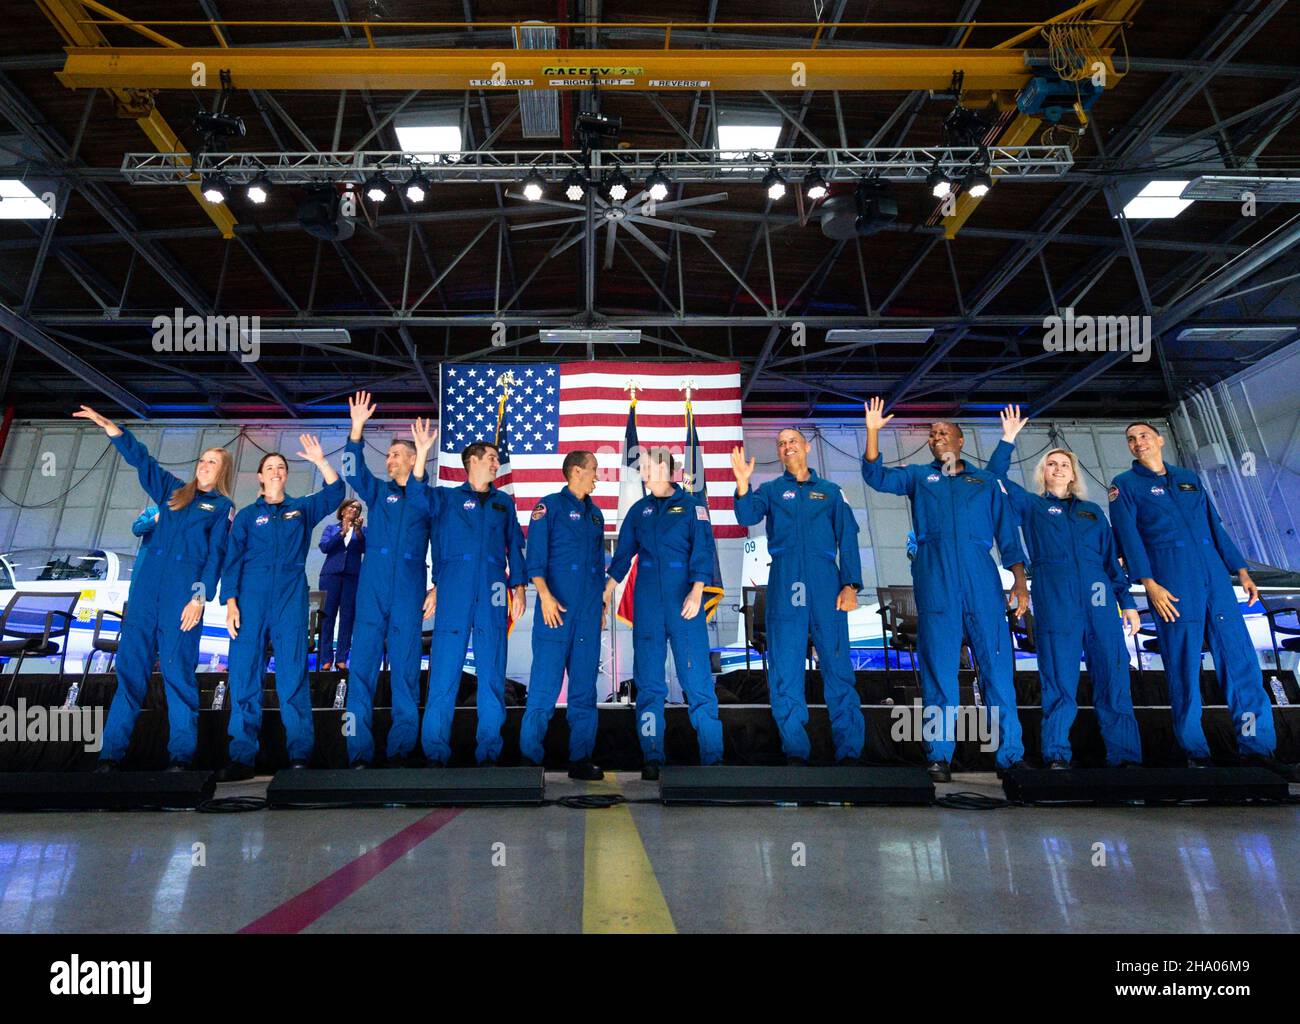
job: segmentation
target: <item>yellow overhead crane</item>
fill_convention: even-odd
[[[1023,44],[1064,25],[1086,42],[1112,85],[1119,77],[1111,63],[1112,43],[1143,0],[1083,0],[1045,22],[839,23],[839,27],[876,29],[966,27],[965,42],[976,28],[1017,28],[1019,33],[991,48],[832,50],[817,49],[825,24],[788,22],[711,24],[711,28],[781,29],[816,28],[809,49],[672,49],[672,29],[696,27],[694,23],[610,23],[610,27],[652,27],[664,31],[663,48],[554,50],[385,48],[376,44],[377,30],[466,27],[460,22],[348,22],[362,29],[369,46],[355,49],[227,47],[217,28],[339,28],[339,21],[280,21],[136,20],[117,13],[96,0],[36,0],[71,44],[59,81],[72,88],[99,87],[110,89],[123,105],[147,105],[150,113],[137,119],[161,152],[179,149],[173,133],[151,107],[151,90],[219,88],[218,70],[227,70],[236,89],[345,90],[583,89],[597,81],[604,91],[710,91],[807,90],[873,91],[948,90],[955,71],[962,71],[965,102],[1014,108],[1016,96],[1040,70],[1030,66]],[[1022,113],[1008,126],[997,145],[1029,144],[1042,121]],[[207,27],[222,47],[185,47],[159,29]],[[159,46],[130,48],[109,46],[99,27],[112,25],[129,29]],[[943,220],[947,237],[953,237],[980,201],[963,193],[953,214]],[[228,238],[233,221],[224,207],[207,204],[192,185],[193,192]],[[474,28],[523,27],[521,22],[475,22]],[[103,16],[89,18],[86,7]]]
[[[151,95],[137,91],[139,87],[129,83],[121,85],[103,85],[112,95],[120,115],[133,118],[160,152],[186,154],[186,150],[170,126],[154,106]],[[36,0],[38,6],[73,49],[102,50],[108,46],[108,41],[96,25],[88,22],[86,11],[81,0]],[[213,204],[204,199],[197,183],[188,186],[189,190],[225,238],[233,238],[236,220],[225,204]],[[97,3],[86,4],[100,11],[107,10]]]

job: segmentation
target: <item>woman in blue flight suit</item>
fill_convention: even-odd
[[[335,515],[339,523],[327,525],[318,546],[327,557],[319,573],[319,586],[326,596],[322,612],[321,637],[318,665],[325,671],[345,667],[350,656],[351,639],[355,614],[357,585],[365,549],[365,534],[362,502],[355,498],[347,498],[339,506]],[[338,637],[335,645],[335,626],[337,620]]]
[[[634,677],[637,690],[637,721],[644,762],[642,778],[655,781],[664,762],[664,705],[667,694],[665,667],[667,648],[671,642],[675,666],[689,700],[689,717],[698,737],[701,764],[710,765],[722,761],[723,738],[709,657],[710,651],[705,615],[700,614],[704,588],[713,578],[716,549],[706,506],[670,480],[675,469],[673,455],[666,448],[655,448],[643,455],[641,474],[650,491],[628,510],[608,572],[604,599],[607,606],[616,586],[629,573],[633,556],[639,556],[635,586]]]
[[[1126,575],[1117,561],[1112,531],[1099,505],[1089,502],[1074,454],[1056,447],[1043,457],[1034,473],[1034,494],[1007,478],[1016,436],[1027,422],[1016,407],[1009,406],[1002,412],[1003,436],[985,468],[1004,482],[1021,522],[1034,570],[1032,595],[1043,709],[1041,754],[1048,768],[1067,769],[1071,763],[1070,729],[1075,717],[1081,651],[1086,657],[1096,711],[1109,766],[1138,765],[1142,760],[1140,740],[1131,698],[1128,653],[1120,616],[1132,635],[1141,627]]]
[[[221,592],[227,606],[227,629],[231,639],[229,665],[231,701],[229,763],[217,774],[219,783],[251,779],[262,718],[262,687],[268,636],[275,654],[275,682],[291,768],[305,768],[314,744],[311,697],[307,679],[308,586],[304,564],[314,528],[341,500],[345,486],[323,454],[317,437],[303,433],[297,455],[316,466],[327,486],[301,499],[286,494],[287,460],[278,451],[265,454],[256,471],[262,494],[235,516],[222,573]]]
[[[118,682],[104,730],[98,771],[114,771],[126,753],[156,655],[163,675],[169,723],[169,770],[187,771],[197,745],[198,685],[195,673],[205,603],[214,597],[229,531],[233,469],[230,454],[220,447],[202,451],[193,477],[187,484],[162,468],[130,432],[85,405],[72,415],[100,425],[124,459],[136,469],[142,486],[159,508],[158,524],[149,537],[148,557],[131,580],[128,613],[122,627],[116,665]]]

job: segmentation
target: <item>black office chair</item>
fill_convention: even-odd
[[[882,634],[886,666],[886,686],[890,678],[890,663],[889,650],[893,650],[897,657],[898,669],[902,668],[902,653],[907,652],[915,684],[920,687],[916,664],[917,634],[919,615],[915,601],[915,592],[913,587],[896,586],[877,588],[880,615],[882,620]]]
[[[765,607],[766,603],[766,587],[743,587],[741,611],[745,625],[746,649],[746,671],[751,671],[750,648],[758,652],[761,658],[764,682],[768,683],[767,641]]]
[[[1012,662],[1013,680],[1015,673],[1015,651],[1020,650],[1037,655],[1036,638],[1036,626],[1032,610],[1026,610],[1023,618],[1017,619],[1014,613],[1014,608],[1008,607],[1007,616],[1012,642]]]
[[[1280,660],[1281,651],[1300,652],[1300,595],[1293,594],[1264,597],[1262,594],[1260,600],[1264,607],[1269,626],[1274,658],[1274,674],[1285,689]],[[1282,620],[1289,618],[1294,625],[1284,625]],[[1279,633],[1284,637],[1279,642]]]
[[[122,611],[116,612],[103,608],[97,613],[91,643],[92,651],[84,658],[83,671],[77,690],[83,688],[90,672],[95,653],[107,653],[110,659],[104,671],[111,671],[120,646],[121,627],[127,613],[127,603],[124,603]],[[103,630],[104,620],[107,615],[117,620],[117,631],[111,635],[104,635]]]
[[[73,620],[73,611],[80,597],[79,593],[52,593],[19,591],[12,596],[0,619],[0,656],[15,663],[13,677],[6,692],[5,703],[9,700],[26,657],[30,655],[41,657],[60,655],[59,676],[63,677],[69,635]]]

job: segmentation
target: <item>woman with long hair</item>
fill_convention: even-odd
[[[218,774],[218,782],[240,781],[253,777],[262,717],[262,687],[268,637],[275,655],[275,682],[291,768],[305,768],[314,744],[311,697],[307,677],[308,586],[304,565],[314,528],[342,499],[345,486],[325,457],[317,436],[301,434],[299,457],[315,465],[327,486],[303,498],[287,495],[288,460],[278,452],[265,453],[256,470],[261,493],[255,502],[240,510],[234,520],[221,577],[221,592],[227,607],[227,629],[231,638],[229,675],[231,698],[229,762]]]
[[[1112,531],[1100,506],[1086,500],[1087,493],[1076,455],[1063,447],[1049,450],[1035,467],[1033,492],[1008,479],[1015,437],[1027,422],[1015,405],[1002,411],[1003,436],[986,468],[1003,482],[1020,517],[1033,568],[1032,596],[1042,702],[1042,757],[1048,768],[1070,768],[1072,753],[1068,734],[1076,715],[1081,652],[1086,660],[1108,765],[1119,766],[1142,763],[1140,740],[1132,703],[1125,629],[1135,635],[1141,624],[1125,572],[1118,563]]]
[[[191,479],[186,483],[163,468],[131,433],[84,404],[73,417],[89,420],[103,429],[126,462],[136,468],[140,483],[159,510],[157,525],[148,537],[148,556],[132,575],[127,616],[122,626],[116,665],[118,682],[105,727],[98,771],[114,771],[126,753],[156,655],[162,671],[169,724],[169,770],[188,770],[197,744],[199,691],[196,674],[205,603],[215,596],[232,514],[233,464],[225,448],[207,448],[201,454]]]
[[[318,665],[326,671],[344,667],[349,660],[356,603],[357,585],[365,549],[365,534],[362,502],[354,497],[348,497],[336,509],[337,523],[327,525],[319,543],[319,550],[327,556],[319,574],[319,587],[325,594],[322,616]],[[338,625],[337,645],[334,638],[336,620]]]

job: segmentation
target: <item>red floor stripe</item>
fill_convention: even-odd
[[[291,934],[300,932],[355,892],[458,815],[461,809],[441,807],[389,838],[373,849],[355,859],[303,892],[287,901],[240,930],[240,934]]]

